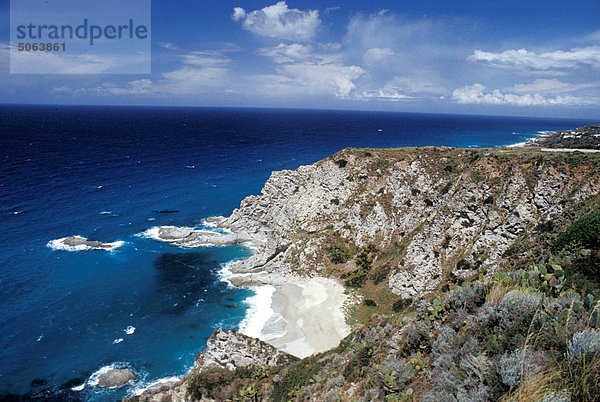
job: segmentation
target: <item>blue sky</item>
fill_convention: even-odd
[[[9,1],[0,0],[0,103],[171,105],[244,107],[285,107],[539,116],[597,118],[600,106],[600,2],[595,0],[493,1],[448,0],[364,1],[256,1],[154,0],[152,6],[152,74],[101,74],[21,75],[9,74]],[[103,64],[109,72],[111,60]]]

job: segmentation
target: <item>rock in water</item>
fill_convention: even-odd
[[[133,372],[129,369],[111,369],[106,373],[99,376],[98,381],[98,386],[103,387],[117,387],[125,384],[131,381],[136,380],[136,377]]]

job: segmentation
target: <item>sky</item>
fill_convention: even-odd
[[[105,57],[101,54],[85,59],[84,66],[73,73],[68,57],[53,55],[55,64],[64,74],[10,74],[10,4],[8,0],[0,0],[0,103],[249,107],[376,110],[386,111],[589,118],[600,118],[600,0],[495,0],[421,0],[371,1],[339,0],[307,1],[153,0],[151,11],[151,74],[112,74],[129,56]]]

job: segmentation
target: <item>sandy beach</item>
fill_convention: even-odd
[[[240,331],[251,336],[257,336],[280,349],[299,357],[304,357],[336,347],[343,338],[350,333],[350,328],[346,323],[342,308],[347,299],[343,286],[333,279],[321,278],[298,279],[276,287],[269,286],[259,288],[258,293],[263,295],[262,300],[256,304],[257,309]],[[262,327],[258,334],[257,325]]]

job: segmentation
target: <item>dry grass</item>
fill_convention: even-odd
[[[538,401],[551,393],[560,391],[560,371],[558,368],[555,370],[534,373],[525,378],[517,389],[503,396],[500,400],[502,402],[517,402],[531,402]]]
[[[513,284],[509,285],[501,283],[498,281],[494,281],[492,286],[486,294],[486,303],[494,304],[498,304],[507,293],[512,290],[519,289],[521,287],[517,284]]]

